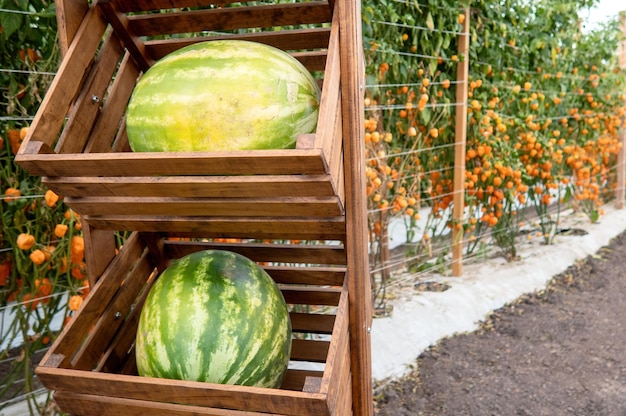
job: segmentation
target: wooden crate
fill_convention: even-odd
[[[245,415],[277,414],[282,415],[351,415],[351,383],[347,286],[344,245],[338,244],[251,244],[174,241],[163,238],[159,233],[136,233],[132,234],[93,288],[88,298],[46,355],[37,370],[38,378],[50,389],[55,390],[55,399],[63,410],[76,415]],[[288,305],[298,305],[291,314],[294,336],[290,366],[281,389],[273,389],[139,377],[136,372],[133,347],[140,309],[148,289],[171,259],[208,248],[226,249],[237,252],[263,264],[266,270],[279,285]],[[321,368],[297,369],[291,364],[300,362]]]
[[[99,226],[133,230],[139,222],[166,221],[175,217],[222,217],[262,217],[279,221],[293,217],[337,218],[344,214],[344,194],[340,89],[339,23],[332,0],[306,1],[278,4],[241,3],[230,0],[175,0],[94,1],[85,15],[15,160],[30,173],[42,177],[47,186],[64,197],[67,204]],[[322,89],[318,126],[315,133],[299,136],[296,149],[222,152],[132,152],[129,147],[124,124],[126,106],[138,78],[154,61],[183,46],[210,39],[244,39],[268,44],[289,52],[320,78]]]

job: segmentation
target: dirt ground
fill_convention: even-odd
[[[376,416],[428,415],[479,416],[553,416],[566,415],[589,416],[626,416],[626,273],[626,233],[622,233],[599,251],[554,277],[545,290],[531,295],[525,295],[513,303],[493,312],[477,332],[457,335],[443,340],[420,356],[414,372],[375,391]]]

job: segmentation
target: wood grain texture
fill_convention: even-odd
[[[373,408],[371,362],[371,343],[370,334],[372,315],[372,305],[368,258],[364,253],[368,252],[366,195],[365,190],[364,123],[364,64],[361,25],[361,15],[360,0],[336,0],[336,6],[339,19],[342,77],[342,105],[344,154],[346,194],[346,246],[347,254],[350,327],[350,337],[353,409],[355,415],[362,416],[373,415]]]

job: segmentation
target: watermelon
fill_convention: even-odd
[[[288,365],[291,346],[291,325],[288,310],[282,294],[273,280],[261,267],[246,257],[225,250],[208,250],[194,253],[177,260],[164,270],[150,290],[141,311],[136,337],[135,352],[138,372],[140,376],[275,388],[280,386]]]
[[[135,87],[128,105],[126,117],[126,130],[131,149],[138,152],[193,151],[221,151],[295,148],[297,135],[315,132],[317,123],[320,95],[319,86],[311,74],[300,62],[284,51],[261,43],[237,40],[216,40],[202,42],[179,49],[158,61],[144,74]]]

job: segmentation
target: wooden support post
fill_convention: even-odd
[[[339,15],[340,29],[341,103],[343,123],[343,136],[345,172],[346,216],[346,245],[349,295],[350,343],[352,380],[353,414],[357,416],[373,416],[373,393],[371,363],[371,336],[372,306],[369,273],[365,179],[364,118],[364,91],[365,69],[362,42],[361,17],[361,7],[360,0],[337,0],[336,5]]]
[[[82,227],[85,246],[85,259],[89,283],[92,288],[116,254],[116,248],[115,235],[114,231],[94,229],[88,222],[82,219]]]
[[[456,224],[462,224],[464,212],[464,197],[466,140],[467,130],[467,107],[468,87],[469,57],[469,7],[465,9],[465,19],[463,25],[463,33],[459,34],[458,47],[458,55],[460,58],[457,68],[456,103],[455,147],[454,170],[453,221],[454,225],[452,233],[452,276],[458,276],[462,275],[463,242],[463,228],[456,228]]]
[[[61,56],[65,56],[68,49],[78,30],[89,7],[89,2],[86,0],[56,0],[57,18]]]
[[[625,201],[626,171],[626,129],[622,128],[620,131],[620,138],[621,148],[618,154],[618,159],[616,169],[616,178],[617,186],[615,207],[623,210]],[[621,40],[619,45],[618,54],[618,64],[621,69],[626,69],[626,40]],[[620,29],[626,38],[626,11],[622,11],[620,14]]]

